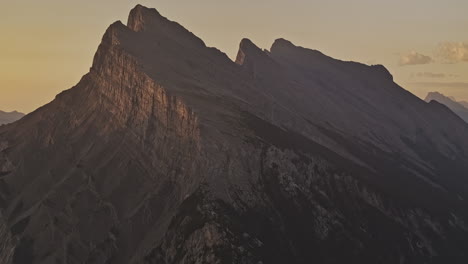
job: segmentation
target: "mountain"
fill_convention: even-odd
[[[438,92],[429,92],[425,99],[426,102],[435,101],[445,105],[446,106],[455,113],[468,123],[468,103],[464,102],[458,102],[452,97],[448,97]]]
[[[464,101],[458,101],[458,103],[459,103],[464,106],[464,107],[468,109],[468,102]]]
[[[5,124],[11,123],[22,118],[24,115],[25,114],[16,111],[10,112],[6,112],[0,111],[0,125]]]
[[[155,10],[138,5],[130,13],[127,26],[118,21],[108,28],[96,53],[91,69],[76,86],[59,94],[53,101],[14,123],[0,127],[0,249],[0,263],[328,263],[429,263],[439,257],[467,260],[468,238],[467,214],[468,184],[468,125],[442,104],[433,101],[426,103],[394,83],[391,74],[383,67],[336,60],[317,51],[295,46],[287,40],[277,39],[268,51],[261,50],[248,39],[242,40],[235,63],[217,49],[207,47],[204,42],[180,25],[165,18]]]

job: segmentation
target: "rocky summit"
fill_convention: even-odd
[[[53,101],[16,122],[0,127],[0,264],[94,263],[98,264],[155,263],[431,263],[441,259],[468,262],[468,125],[446,107],[434,101],[427,103],[397,85],[389,71],[382,66],[336,60],[318,51],[299,47],[284,39],[277,39],[269,50],[262,50],[249,40],[242,40],[235,63],[217,49],[206,46],[203,41],[180,25],[165,18],[155,10],[138,5],[130,13],[127,25],[117,21],[108,28],[96,53],[91,69],[76,86],[59,94]]]

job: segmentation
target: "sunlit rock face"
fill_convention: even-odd
[[[130,14],[127,25],[117,22],[109,27],[96,53],[92,67],[76,86],[58,95],[54,101],[12,124],[0,127],[0,263],[362,263],[430,263],[436,255],[466,259],[468,240],[466,201],[468,197],[468,125],[442,105],[424,102],[395,84],[386,68],[336,60],[317,51],[298,47],[286,40],[278,39],[269,51],[264,51],[248,40],[242,40],[236,63],[214,48],[206,47],[202,41],[177,23],[169,21],[153,9],[137,6]]]

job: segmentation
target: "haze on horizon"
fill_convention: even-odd
[[[216,47],[235,59],[240,39],[249,38],[260,47],[268,49],[276,38],[283,37],[297,45],[318,50],[337,59],[358,61],[368,64],[384,64],[395,77],[395,81],[418,96],[423,97],[430,91],[438,91],[461,100],[468,100],[468,15],[468,1],[458,0],[436,1],[371,0],[341,1],[292,0],[226,1],[204,0],[200,1],[146,0],[136,1],[118,0],[84,1],[45,0],[41,1],[19,0],[2,3],[0,10],[2,38],[0,42],[0,110],[30,112],[52,100],[61,91],[71,88],[89,69],[95,51],[107,27],[116,20],[126,22],[129,11],[138,3],[155,8],[164,16],[179,23],[204,40],[207,45]]]

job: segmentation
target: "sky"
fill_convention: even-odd
[[[49,102],[59,93],[74,86],[90,68],[93,56],[107,27],[117,20],[126,21],[130,10],[138,3],[155,8],[163,15],[181,24],[204,40],[207,45],[216,47],[235,59],[241,38],[249,38],[261,48],[269,49],[274,40],[281,37],[289,40],[297,45],[317,50],[341,60],[351,60],[369,64],[382,64],[390,70],[398,84],[420,97],[424,97],[430,91],[438,91],[461,100],[468,100],[468,0],[352,0],[196,0],[79,0],[16,0],[0,2],[0,110],[7,111],[17,110],[28,113]]]

